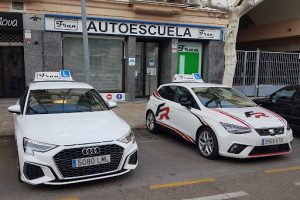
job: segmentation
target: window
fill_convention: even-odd
[[[240,93],[235,90],[231,88],[210,87],[209,88],[203,87],[198,87],[196,88],[192,88],[196,95],[200,101],[205,107],[212,108],[235,108],[250,107],[254,107],[257,105]]]
[[[176,87],[174,86],[165,86],[161,88],[160,88],[158,92],[162,98],[172,101],[174,101],[176,92]]]
[[[24,4],[23,0],[12,0],[11,5],[12,10],[23,11],[24,9]]]
[[[86,112],[91,112],[107,110],[109,109],[104,101],[97,91],[88,89],[52,89],[46,90],[36,90],[30,91],[30,95],[28,100],[26,114],[32,115],[33,114],[48,114],[63,113]]]
[[[175,99],[175,102],[180,103],[183,98],[185,98],[189,101],[191,102],[191,107],[197,109],[199,109],[199,107],[197,103],[192,95],[189,91],[189,90],[183,87],[178,87]]]
[[[99,91],[106,92],[123,92],[123,43],[121,39],[94,38],[89,38],[90,68],[91,66],[91,83],[95,89]],[[83,49],[82,38],[70,37],[66,37],[63,41],[64,69],[71,69],[74,80],[78,81],[85,82],[85,68],[83,64]]]
[[[277,91],[271,95],[272,100],[285,100],[292,99],[293,96],[296,91],[296,88],[290,87],[285,87]]]

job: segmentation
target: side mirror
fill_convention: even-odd
[[[21,114],[21,109],[20,105],[16,105],[18,104],[8,107],[8,111],[12,113],[19,114],[17,115]]]
[[[191,101],[188,100],[188,98],[181,98],[180,103],[181,105],[187,108],[190,108],[191,106]]]
[[[113,101],[108,101],[108,104],[110,108],[114,108],[117,107],[117,103]]]

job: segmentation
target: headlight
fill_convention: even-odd
[[[291,130],[291,128],[289,124],[287,122],[287,130]]]
[[[221,121],[221,125],[230,133],[235,134],[239,134],[250,133],[251,131],[252,130],[246,127],[235,125],[226,123],[222,123]]]
[[[46,152],[57,147],[56,145],[49,144],[40,142],[26,138],[23,139],[23,144],[24,152],[30,155],[34,155],[34,151],[39,152]]]
[[[128,143],[132,141],[134,144],[135,140],[135,137],[131,129],[126,135],[119,139],[117,140],[119,141],[127,144]]]

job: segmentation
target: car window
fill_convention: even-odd
[[[287,99],[292,99],[292,98],[296,91],[296,88],[292,87],[287,87],[283,88],[277,91],[271,95],[272,100],[278,100],[282,99],[280,100]]]
[[[20,103],[21,113],[23,113],[24,108],[26,100],[26,99],[28,92],[28,86],[25,91],[21,97],[20,98],[19,105]]]
[[[208,88],[204,87],[199,87],[195,88],[192,88],[196,95],[200,101],[205,107],[212,108],[235,108],[250,107],[254,107],[257,105],[256,104],[242,94],[231,88],[211,87]]]
[[[300,99],[300,89],[298,87],[297,94],[295,96],[295,100],[299,101]]]
[[[86,112],[90,112],[107,110],[109,109],[107,105],[97,91],[89,89],[49,89],[45,90],[31,90],[29,96],[27,105],[26,114],[46,114],[63,113]]]
[[[191,107],[197,109],[199,109],[199,107],[196,101],[192,95],[187,88],[182,87],[178,87],[177,91],[176,92],[175,102],[180,103],[183,98],[187,98],[191,103]]]
[[[158,90],[159,95],[163,98],[171,101],[174,101],[176,92],[176,86],[164,86]]]

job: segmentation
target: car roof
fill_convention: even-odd
[[[180,86],[188,88],[205,87],[220,87],[229,88],[231,87],[220,84],[205,83],[189,82],[173,82],[175,83],[170,83],[161,85],[160,87],[165,86]]]
[[[45,81],[41,82],[34,82],[29,84],[29,90],[33,90],[48,89],[67,89],[71,88],[78,89],[93,89],[93,87],[88,84],[80,82],[66,81]]]

